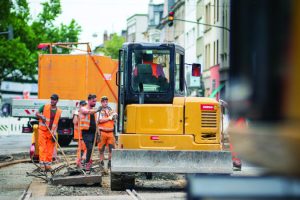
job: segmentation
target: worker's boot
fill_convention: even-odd
[[[108,169],[111,169],[111,160],[109,160],[108,163]]]
[[[101,161],[100,162],[99,166],[101,171],[102,170],[104,169],[104,161],[103,160]]]
[[[90,172],[92,164],[92,160],[90,160],[90,161],[86,163],[85,167],[85,171],[88,172]]]
[[[77,169],[78,167],[79,169],[82,168],[82,163],[80,159],[77,159],[76,162]]]
[[[86,161],[87,160],[83,159],[82,158],[81,163],[82,169],[84,165],[85,166]]]

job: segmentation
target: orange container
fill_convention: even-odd
[[[118,62],[109,57],[85,54],[79,55],[46,54],[39,55],[38,88],[38,99],[48,99],[54,93],[58,94],[60,99],[71,100],[86,100],[89,93],[90,94],[96,94],[99,100],[102,95],[108,96],[110,102],[117,103],[117,97],[116,74],[118,66]]]

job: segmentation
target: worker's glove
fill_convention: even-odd
[[[40,117],[43,122],[45,123],[46,121],[46,117],[42,115],[40,116],[42,117]]]
[[[109,116],[108,118],[109,120],[113,120],[113,116]]]

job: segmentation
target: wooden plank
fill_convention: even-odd
[[[51,182],[52,182],[53,185],[84,185],[101,184],[102,182],[102,176],[100,175],[79,175],[77,176],[58,177],[53,177]]]

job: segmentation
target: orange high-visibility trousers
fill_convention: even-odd
[[[82,159],[81,154],[82,151],[83,153],[83,157],[85,157],[87,152],[87,149],[85,144],[83,140],[81,139],[82,140],[78,140],[77,156],[77,160],[81,160]]]
[[[48,130],[44,131],[39,129],[39,136],[38,140],[39,146],[39,152],[40,164],[46,165],[46,166],[51,164],[52,162],[53,153],[55,145],[55,142],[53,142],[51,134]]]
[[[102,131],[101,134],[101,139],[99,143],[98,142],[98,147],[100,154],[100,161],[104,160],[104,154],[105,146],[108,146],[108,150],[109,154],[108,155],[108,159],[111,160],[112,147],[113,149],[115,146],[115,138],[113,132],[106,132]]]

